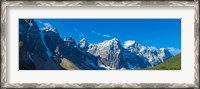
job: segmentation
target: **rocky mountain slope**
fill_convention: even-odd
[[[30,19],[20,19],[19,22],[19,69],[22,70],[49,70],[47,69],[54,70],[60,70],[64,69],[71,70],[75,69],[86,70],[101,70],[108,69],[112,70],[121,69],[134,69],[147,68],[155,66],[160,64],[172,57],[171,53],[166,49],[162,48],[163,49],[152,49],[148,47],[143,46],[136,42],[132,44],[125,48],[120,43],[117,38],[110,39],[103,42],[95,44],[90,44],[85,37],[80,42],[76,42],[72,37],[68,37],[64,39],[62,39],[57,31],[57,29],[49,27],[46,27],[39,29],[37,24],[34,20]]]
[[[144,70],[181,70],[181,54],[179,54],[169,59],[163,63],[159,65],[149,68],[145,68]]]
[[[168,59],[174,56],[166,49],[165,48],[157,49],[150,47],[146,47],[141,45],[135,41],[135,42],[126,48],[126,49],[135,54],[136,54],[141,57],[148,59],[148,61],[151,65],[151,67],[155,66],[162,63]]]

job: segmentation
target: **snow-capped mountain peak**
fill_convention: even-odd
[[[157,49],[157,48],[152,46],[148,46],[146,47],[140,44],[135,41],[133,42],[132,40],[132,44],[129,45],[126,49],[131,52],[138,55],[138,56],[148,59],[148,60],[152,67],[161,63],[172,57],[174,55],[170,54],[170,52],[166,49],[165,48]]]
[[[47,61],[42,59],[49,59],[48,62],[53,61],[51,62],[54,62],[49,64],[57,67],[55,68],[60,68],[56,63],[60,64],[60,61],[64,58],[79,66],[82,69],[89,69],[93,68],[97,69],[101,68],[102,69],[135,69],[151,67],[155,66],[163,62],[172,57],[172,56],[169,51],[169,50],[164,48],[158,49],[157,48],[152,46],[146,47],[140,44],[134,40],[129,40],[125,42],[124,47],[123,47],[120,42],[117,38],[109,39],[111,40],[106,40],[100,43],[93,44],[89,44],[86,39],[87,38],[83,38],[79,41],[81,42],[76,42],[71,36],[64,39],[62,39],[56,29],[51,26],[48,25],[41,29],[40,30],[35,22],[31,20],[20,20],[20,24],[19,28],[20,34],[20,41],[25,42],[23,43],[29,44],[30,47],[24,47],[25,45],[19,48],[25,52],[19,57],[23,58],[27,58],[29,59],[25,61],[29,61],[34,63],[40,66],[36,66],[39,67],[43,66],[44,62],[46,62]],[[33,48],[35,48],[35,45],[41,45],[37,48],[35,49],[38,51],[33,51],[32,47]],[[27,36],[27,35],[32,36],[27,39],[22,38]],[[24,57],[24,53],[29,53],[27,55],[25,56]],[[38,40],[33,42],[29,40]],[[41,61],[41,64],[37,64],[40,63]],[[28,34],[33,34],[31,35]],[[55,61],[55,66],[54,64]]]
[[[165,52],[163,51],[168,50],[164,48],[160,48],[160,51]]]
[[[73,36],[68,36],[70,37],[64,38],[64,41],[71,41],[75,42],[75,40],[71,37]]]
[[[80,48],[87,49],[89,45],[89,44],[86,39],[87,38],[82,38],[80,41],[79,46]]]
[[[138,43],[134,40],[128,40],[124,42],[124,48],[128,48],[129,47],[137,44]]]
[[[87,42],[86,38],[83,38],[79,41],[82,42]]]
[[[74,37],[70,36],[66,38],[64,38],[65,45],[66,44],[69,46],[74,46],[72,47],[76,46],[77,43],[76,42],[73,38]]]
[[[56,28],[53,28],[49,26],[44,26],[46,27],[41,28],[41,30],[45,31],[49,32],[47,31],[51,31],[57,33],[58,33]]]
[[[118,39],[116,38],[111,39],[114,41],[118,41]]]
[[[98,48],[107,47],[119,46],[119,42],[117,38],[112,38],[114,39],[104,41],[100,43],[96,44]]]

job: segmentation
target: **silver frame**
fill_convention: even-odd
[[[1,60],[1,88],[55,88],[59,87],[66,88],[192,88],[199,89],[199,1],[117,1],[119,2],[113,1],[64,1],[60,2],[52,1],[2,1],[1,8]],[[6,8],[13,6],[173,6],[194,6],[195,8],[195,23],[194,21],[195,29],[195,56],[195,67],[194,65],[195,71],[195,76],[194,74],[195,79],[194,84],[178,83],[165,83],[167,84],[158,83],[154,84],[150,83],[151,84],[143,83],[124,83],[120,84],[110,83],[65,83],[61,84],[49,83],[13,83],[15,84],[7,83],[6,80],[6,32]]]

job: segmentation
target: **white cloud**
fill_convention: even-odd
[[[49,23],[45,23],[43,24],[45,27],[49,27],[52,28],[52,25]]]
[[[110,35],[106,35],[108,34],[102,36],[107,37],[108,37],[109,39]]]
[[[166,48],[169,50],[172,55],[176,55],[182,51],[179,49],[177,49],[173,47],[168,47],[170,48]]]
[[[92,34],[99,36],[106,37],[107,38],[112,37],[108,34],[104,34],[104,35],[98,32],[92,30],[91,33]]]
[[[80,37],[84,37],[85,35],[82,33],[79,34]]]
[[[74,29],[74,31],[78,33],[80,38],[83,38],[85,35],[77,29]]]
[[[91,33],[96,35],[101,36],[101,34],[97,32],[92,30]]]
[[[47,22],[45,23],[40,20],[35,20],[40,24],[42,24],[46,27],[52,28],[52,25],[51,24]]]
[[[128,40],[124,42],[124,48],[126,48],[131,45],[135,43],[135,41],[133,40]]]

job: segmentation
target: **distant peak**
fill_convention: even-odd
[[[50,29],[50,28],[51,27],[47,26],[40,29],[46,31]]]
[[[72,36],[68,36],[70,37],[64,38],[64,41],[75,41]]]
[[[82,48],[88,48],[89,44],[86,39],[87,38],[82,38],[80,41],[79,46]]]
[[[49,30],[57,33],[57,29],[55,28],[50,28]]]
[[[127,47],[133,46],[138,43],[134,40],[128,40],[124,42],[124,48],[129,48]]]
[[[80,41],[80,42],[84,42],[87,41],[86,38],[82,38]]]
[[[149,50],[158,50],[156,47],[152,46],[147,46],[146,49]]]
[[[111,39],[114,41],[118,41],[118,39],[116,38]]]
[[[121,45],[117,38],[114,38],[110,40],[106,40],[102,42],[97,44],[99,47],[113,46],[117,46]]]
[[[161,51],[166,49],[164,48],[160,48]]]
[[[80,44],[89,44],[86,39],[87,38],[83,38],[80,40]]]
[[[58,33],[56,28],[51,27],[51,26],[48,25],[40,29],[46,31],[51,31],[57,33]]]
[[[170,53],[169,49],[164,48],[160,48],[160,52],[164,52],[167,53],[165,52]]]
[[[108,43],[112,44],[114,41],[114,43],[118,43],[119,40],[116,38],[114,38],[110,40],[106,40],[100,43]]]

